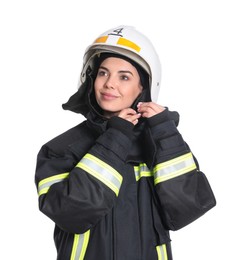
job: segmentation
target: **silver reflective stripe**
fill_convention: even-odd
[[[158,260],[168,260],[168,258],[166,246],[165,244],[161,244],[163,245],[156,246],[157,253],[158,257]]]
[[[134,166],[134,170],[136,179],[137,182],[138,180],[139,182],[140,178],[145,177],[152,177],[153,175],[151,171],[149,169],[146,164],[142,163],[140,164],[138,165],[140,166]]]
[[[90,154],[86,154],[76,166],[84,170],[102,182],[115,192],[115,193],[118,197],[119,192],[122,182],[123,179],[121,175],[113,168],[109,165],[98,158]]]
[[[74,235],[74,239],[71,256],[70,260],[83,260],[86,252],[90,236],[90,230],[89,230],[83,234],[76,234]]]
[[[196,169],[196,165],[194,161],[192,153],[187,153],[187,154],[180,156],[176,158],[163,163],[157,165],[154,169],[154,183],[157,184],[159,183],[170,179],[186,173]]]
[[[48,192],[48,191],[51,186],[52,185],[58,182],[60,182],[67,178],[69,174],[68,172],[66,173],[58,174],[44,179],[39,182],[38,187],[38,194],[39,196]]]

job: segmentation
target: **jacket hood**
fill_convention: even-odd
[[[94,78],[93,78],[91,69],[89,68],[86,73],[87,75],[85,82],[78,88],[77,92],[72,95],[67,102],[62,105],[63,109],[65,110],[69,110],[76,113],[80,113],[81,114],[87,118],[89,117],[89,113],[98,109],[98,106],[96,109],[93,107],[95,104],[95,100],[93,90],[93,86]],[[94,103],[93,105],[91,104]]]

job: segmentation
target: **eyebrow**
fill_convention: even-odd
[[[128,73],[132,75],[133,76],[134,76],[132,72],[127,70],[121,70],[117,72],[120,73]],[[99,69],[103,69],[107,71],[108,71],[110,70],[105,67],[101,66],[100,65]]]

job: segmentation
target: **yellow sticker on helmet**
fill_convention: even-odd
[[[107,41],[108,37],[109,36],[103,36],[98,38],[97,38],[94,43],[105,43]]]
[[[118,45],[124,46],[132,49],[136,51],[136,52],[140,52],[141,48],[138,45],[131,41],[122,37],[120,37],[117,42]],[[107,42],[109,36],[103,36],[98,38],[97,38],[94,43],[106,43],[106,40]]]
[[[141,49],[138,45],[131,41],[124,38],[119,38],[117,42],[118,45],[120,45],[128,47],[135,50],[135,51],[140,52]]]

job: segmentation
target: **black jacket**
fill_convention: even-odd
[[[92,97],[92,91],[86,87],[92,83],[87,81],[70,100],[63,107],[82,114],[88,119],[78,125],[43,145],[38,155],[35,179],[39,196],[39,209],[56,223],[54,237],[59,260],[75,259],[96,260],[172,260],[170,243],[169,230],[178,230],[201,216],[216,204],[214,196],[205,175],[200,171],[198,163],[177,129],[179,119],[177,112],[171,112],[167,109],[161,113],[140,123],[135,127],[129,122],[118,117],[114,117],[107,121],[100,116]],[[87,105],[83,105],[84,98]]]

